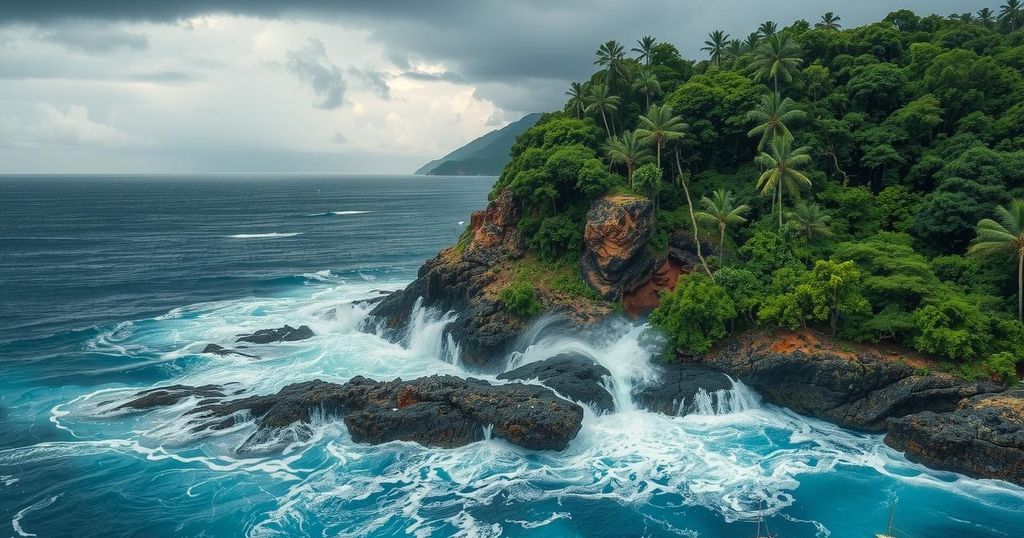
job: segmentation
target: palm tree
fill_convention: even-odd
[[[570,97],[568,106],[578,118],[582,118],[586,110],[587,90],[587,85],[582,85],[577,82],[571,82],[570,90],[565,93]]]
[[[650,161],[653,156],[650,149],[638,135],[635,131],[625,131],[621,136],[611,139],[605,146],[606,155],[610,162],[624,164],[627,168],[629,182],[632,186],[634,173],[638,166]]]
[[[761,42],[761,37],[759,33],[755,32],[749,34],[743,42],[744,46],[748,52],[752,52],[756,50],[759,46]]]
[[[790,82],[793,76],[798,70],[803,61],[799,56],[800,52],[799,48],[791,42],[786,35],[773,35],[765,43],[760,46],[751,65],[753,76],[758,80],[773,80],[775,92],[778,93],[778,82],[780,77],[786,82]]]
[[[657,96],[662,93],[662,87],[655,74],[651,69],[641,69],[633,83],[633,88],[637,91],[644,92],[646,103],[646,107],[650,108],[650,99],[652,95]]]
[[[662,148],[669,142],[682,138],[683,132],[687,127],[680,116],[673,115],[671,107],[666,105],[652,105],[645,114],[639,118],[639,125],[635,132],[647,143],[656,146],[656,163],[660,169],[662,163],[661,156]]]
[[[694,243],[697,256],[707,274],[714,280],[714,276],[707,264],[702,252],[701,239],[700,241],[697,221],[688,187],[690,176],[688,172],[684,172],[681,163],[678,146],[674,152],[677,172],[675,178],[676,183],[682,188],[684,192],[692,228],[692,236]]]
[[[637,60],[642,62],[646,65],[650,65],[652,59],[654,46],[657,44],[657,40],[651,36],[645,36],[637,41],[638,46],[630,50],[639,54],[638,55]]]
[[[744,52],[744,45],[740,40],[734,39],[728,42],[728,46],[726,50],[726,56],[733,61],[733,66],[735,66],[735,63]]]
[[[617,111],[620,100],[619,96],[611,95],[609,90],[608,83],[597,86],[591,86],[590,90],[587,96],[588,102],[585,108],[585,112],[590,113],[599,113],[603,121],[608,138],[612,138],[614,134],[608,122],[607,115]]]
[[[1005,4],[1000,7],[1000,12],[998,18],[999,21],[1009,25],[1011,32],[1015,31],[1021,14],[1021,5],[1020,0],[1007,0]]]
[[[625,71],[623,61],[625,58],[624,53],[624,49],[621,44],[614,40],[609,40],[600,46],[596,52],[597,58],[594,63],[607,69],[606,81],[609,85],[613,85],[617,76],[625,76]]]
[[[762,37],[767,38],[772,36],[776,34],[778,28],[776,23],[772,21],[764,21],[758,28],[758,32]]]
[[[826,12],[821,18],[820,22],[815,24],[815,28],[826,30],[839,30],[841,26],[840,22],[841,18],[832,12]]]
[[[795,205],[794,211],[788,213],[787,216],[797,229],[800,236],[809,242],[819,237],[827,237],[832,235],[829,225],[831,218],[823,212],[817,204],[811,204],[801,201]]]
[[[787,125],[806,119],[807,113],[797,108],[796,103],[789,97],[782,99],[777,93],[763,96],[761,105],[748,113],[748,119],[757,125],[748,132],[749,137],[761,136],[757,149],[762,151],[770,141],[780,137],[793,138]]]
[[[991,9],[986,7],[981,9],[977,13],[977,19],[983,26],[990,27],[994,24],[995,20],[995,13]]]
[[[792,196],[798,195],[800,186],[810,186],[812,182],[800,168],[811,163],[810,148],[806,146],[794,149],[790,138],[781,137],[772,140],[767,146],[766,151],[762,151],[755,160],[765,170],[758,179],[757,188],[765,195],[772,195],[777,199],[778,209],[779,227],[781,232],[783,220],[782,200],[784,188]]]
[[[733,193],[724,189],[719,189],[713,193],[711,197],[703,196],[701,202],[705,210],[696,213],[696,219],[708,225],[717,227],[719,231],[719,242],[718,255],[720,260],[724,259],[724,246],[727,226],[744,223],[747,219],[743,216],[751,208],[747,205],[735,205]]]
[[[706,46],[702,47],[700,50],[705,51],[709,53],[711,62],[716,66],[720,66],[721,60],[725,52],[727,42],[729,38],[729,35],[720,30],[715,30],[708,35],[709,39],[704,42]]]
[[[1011,203],[1009,208],[1000,206],[995,209],[996,220],[986,219],[979,221],[977,228],[977,235],[969,249],[969,254],[980,255],[1012,255],[1017,258],[1018,272],[1018,319],[1024,322],[1024,200],[1016,200]]]

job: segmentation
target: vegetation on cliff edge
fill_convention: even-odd
[[[564,111],[548,114],[519,137],[493,192],[510,189],[524,212],[518,227],[532,254],[548,263],[573,264],[582,247],[584,216],[593,199],[610,192],[631,191],[651,198],[656,204],[657,231],[650,247],[662,253],[672,232],[682,227],[713,246],[697,269],[668,292],[651,318],[682,352],[699,354],[728,334],[758,326],[813,327],[858,342],[895,342],[945,359],[963,375],[1013,378],[1024,353],[1024,122],[1024,14],[1005,8],[997,19],[982,13],[923,17],[906,10],[895,11],[876,23],[843,30],[840,17],[830,13],[814,24],[800,19],[782,28],[770,21],[741,41],[718,29],[709,33],[704,61],[685,60],[673,45],[644,36],[629,56],[623,43],[607,41],[596,52],[597,71],[588,80],[571,84]],[[501,298],[525,314],[535,311],[522,282],[513,283]]]

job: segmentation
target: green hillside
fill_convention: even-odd
[[[416,171],[415,175],[499,175],[510,157],[510,150],[517,137],[536,123],[541,117],[541,113],[532,113],[502,128],[482,136],[441,158],[431,161]]]

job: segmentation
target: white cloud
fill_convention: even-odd
[[[305,171],[351,173],[405,173],[495,128],[487,122],[504,114],[494,103],[480,97],[475,86],[462,81],[412,78],[388,58],[385,49],[366,29],[297,20],[270,20],[233,16],[219,16],[172,24],[122,23],[124,31],[148,36],[149,48],[105,55],[78,55],[72,63],[61,48],[39,41],[32,28],[5,28],[9,43],[0,47],[0,173],[276,171]],[[422,65],[425,70],[446,69],[438,65]]]
[[[137,147],[149,144],[148,140],[127,134],[110,125],[95,121],[89,117],[89,111],[85,106],[71,105],[62,110],[48,103],[37,103],[25,114],[18,115],[8,114],[0,117],[0,145],[18,148],[43,148],[57,146]]]

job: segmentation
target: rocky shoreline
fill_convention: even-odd
[[[994,478],[1024,484],[1020,461],[1024,461],[1024,408],[1021,391],[1009,391],[992,381],[965,381],[948,374],[923,372],[899,358],[870,351],[848,351],[839,343],[804,334],[753,331],[725,341],[701,358],[679,357],[690,364],[665,366],[661,382],[632,396],[643,408],[678,415],[684,401],[692,401],[696,391],[715,392],[730,387],[729,375],[757,390],[768,402],[853,429],[886,434],[885,442],[919,463],[983,478]],[[519,217],[515,202],[507,191],[491,202],[486,210],[474,214],[466,244],[444,251],[423,266],[415,283],[384,298],[370,314],[390,328],[404,327],[416,301],[440,310],[459,313],[450,330],[471,367],[494,370],[496,358],[505,357],[528,324],[512,314],[490,292],[503,276],[500,263],[526,254],[515,225]],[[671,238],[667,258],[656,259],[647,244],[654,228],[650,201],[630,196],[610,196],[596,200],[587,216],[579,265],[582,279],[605,300],[641,306],[628,314],[636,316],[653,307],[650,298],[673,285],[678,276],[692,271],[698,262],[689,234],[678,232]],[[565,358],[528,366],[528,372],[508,373],[510,380],[532,377],[577,400],[591,403],[599,410],[608,410],[609,400],[586,382],[598,374],[583,362],[571,364]],[[588,331],[613,314],[612,310],[548,300],[542,295],[545,310],[563,313],[579,331]]]

